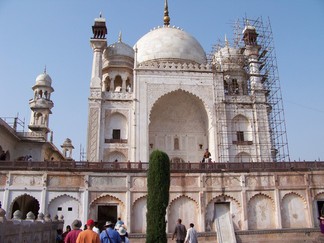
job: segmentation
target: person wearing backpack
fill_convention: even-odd
[[[111,221],[107,221],[105,225],[104,226],[105,229],[101,232],[100,237],[100,242],[103,243],[122,243],[121,237],[120,236],[118,232],[114,229],[114,225]]]

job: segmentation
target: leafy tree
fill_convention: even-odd
[[[156,150],[151,153],[150,157],[149,166],[147,177],[148,188],[147,205],[147,228],[146,243],[166,243],[167,241],[165,216],[167,207],[169,202],[170,173],[170,161],[168,155],[164,152]]]

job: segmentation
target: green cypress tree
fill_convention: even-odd
[[[158,150],[156,150],[151,153],[150,157],[149,166],[147,177],[148,196],[147,197],[147,228],[146,243],[167,243],[166,227],[166,223],[165,219],[166,211],[169,201],[170,175],[170,162],[169,158],[167,154]]]

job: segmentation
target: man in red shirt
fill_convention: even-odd
[[[74,230],[72,230],[68,233],[64,239],[64,242],[67,243],[76,243],[76,238],[77,240],[78,235],[82,230],[80,228],[82,225],[81,221],[76,219],[72,223],[72,229]]]

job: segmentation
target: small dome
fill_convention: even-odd
[[[192,62],[201,64],[205,64],[207,61],[206,54],[199,42],[193,37],[184,31],[174,27],[165,26],[155,29],[151,31],[138,40],[133,49],[137,48],[137,62],[139,63],[151,60],[180,60],[188,62]]]
[[[71,139],[67,138],[66,138],[63,144],[62,146],[61,144],[62,149],[64,147],[68,148],[69,147],[74,148],[72,144],[72,143]]]
[[[46,73],[41,73],[43,74],[38,75],[36,79],[36,85],[49,86],[51,86],[52,80],[50,76]]]
[[[126,56],[131,58],[134,59],[134,51],[132,47],[120,41],[117,42],[112,44],[108,46],[106,50],[106,54],[108,55],[108,58],[112,56]]]
[[[243,35],[247,30],[252,31],[256,31],[256,28],[255,27],[248,24],[249,25],[246,25],[242,32]]]
[[[230,47],[227,44],[226,46],[217,51],[214,55],[213,62],[217,65],[221,65],[224,69],[225,65],[230,65],[227,67],[234,68],[241,68],[244,64],[244,60],[245,62],[244,56],[241,54],[239,49]]]

